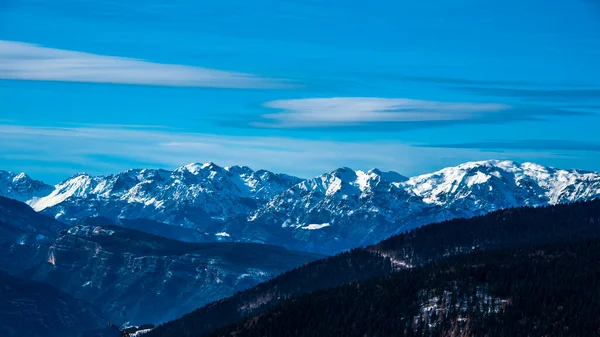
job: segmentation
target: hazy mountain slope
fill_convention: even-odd
[[[67,225],[36,212],[26,204],[13,199],[7,198],[0,196],[0,221],[11,225],[21,231],[35,233],[48,237],[57,236],[61,230],[67,228]]]
[[[75,298],[51,286],[15,277],[0,270],[0,335],[4,337],[78,337],[87,330],[106,328],[107,321],[99,311],[90,304]]]
[[[136,230],[159,236],[170,239],[188,242],[199,242],[226,241],[230,241],[228,237],[224,236],[216,236],[218,238],[215,240],[215,235],[210,235],[202,232],[197,229],[175,226],[148,219],[141,218],[133,219],[118,219],[114,221],[105,217],[99,216],[95,216],[91,217],[87,217],[76,223],[77,225],[92,226],[118,226]]]
[[[130,321],[136,323],[156,323],[175,318],[204,304],[233,294],[270,278],[286,270],[318,258],[318,255],[291,251],[275,246],[247,243],[184,243],[121,227],[99,226],[74,226],[61,236],[48,248],[46,262],[22,274],[28,278],[47,283],[57,287],[78,298],[85,299],[98,307],[110,318],[116,321]]]
[[[59,233],[67,228],[67,226],[53,219],[37,213],[27,205],[21,202],[8,198],[0,197],[0,250],[3,252],[0,255],[0,269],[3,269],[13,274],[19,273],[44,261],[47,257],[47,250]]]
[[[471,219],[457,219],[418,228],[409,233],[398,235],[366,249],[355,249],[350,252],[313,262],[288,272],[274,279],[231,297],[208,305],[176,320],[159,327],[152,336],[197,336],[228,324],[238,321],[247,315],[255,315],[278,303],[283,300],[321,289],[325,289],[356,281],[382,276],[398,270],[406,269],[453,255],[487,250],[520,247],[536,244],[543,244],[569,242],[589,238],[600,238],[600,200],[538,208],[522,208],[497,211],[489,214]]]

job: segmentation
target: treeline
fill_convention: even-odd
[[[219,328],[239,321],[245,317],[253,317],[285,300],[316,291],[335,287],[354,282],[385,276],[401,268],[403,262],[413,266],[417,266],[451,256],[493,249],[506,249],[541,244],[562,243],[600,237],[600,201],[594,201],[538,208],[523,208],[504,210],[470,219],[457,219],[427,226],[388,239],[375,246],[364,249],[356,249],[294,269],[272,280],[223,300],[215,302],[194,311],[177,320],[164,324],[148,335],[150,337],[197,337]],[[391,263],[390,257],[394,259],[396,263]]]
[[[394,236],[381,242],[373,248],[380,251],[388,252],[412,265],[420,265],[447,256],[475,251],[559,242],[575,241],[583,239],[600,237],[600,200],[541,207],[525,207],[502,210],[468,219],[455,219],[418,228],[406,233]]]

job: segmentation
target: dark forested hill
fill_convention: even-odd
[[[374,251],[379,251],[391,257],[410,265],[419,265],[446,256],[480,250],[515,247],[526,245],[541,244],[600,237],[600,199],[592,201],[533,208],[528,207],[503,210],[467,219],[455,219],[425,226],[407,233],[394,236],[368,249]]]
[[[238,321],[247,316],[253,316],[284,300],[306,293],[381,276],[449,256],[486,250],[524,247],[533,244],[543,244],[571,242],[587,238],[600,238],[600,200],[540,208],[522,208],[499,211],[471,219],[458,219],[428,226],[388,239],[377,245],[363,249],[357,249],[322,260],[310,263],[227,299],[212,303],[178,319],[161,326],[151,333],[149,337],[197,336]]]
[[[597,281],[600,276],[600,240],[596,239],[576,243],[484,252],[457,256],[378,279],[356,283],[310,294],[284,302],[277,306],[237,324],[213,333],[213,337],[234,336],[238,337],[251,336],[271,337],[282,336],[374,336],[465,337],[478,336],[511,337],[558,336],[581,337],[600,336],[600,285]]]
[[[87,330],[106,330],[107,322],[99,311],[91,305],[81,300],[76,299],[57,289],[47,285],[18,278],[0,271],[0,336],[7,337],[78,337]],[[105,333],[101,336],[110,335]]]

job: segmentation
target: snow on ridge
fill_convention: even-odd
[[[186,165],[179,169],[184,169],[193,174],[198,174],[199,171],[205,167],[202,166],[204,166],[203,164],[195,163],[191,163]]]
[[[135,332],[131,335],[131,337],[135,337],[142,336],[149,332],[153,330],[153,328],[149,328],[151,329],[147,329],[139,330]]]
[[[100,226],[90,226],[80,225],[82,226],[77,226],[69,228],[67,232],[71,235],[90,236],[110,236],[115,234],[115,231],[111,229],[107,229]]]
[[[327,227],[331,226],[330,225],[329,223],[324,223],[320,224],[310,224],[306,226],[300,227],[303,229],[310,230],[314,230],[321,229]]]
[[[215,219],[224,219],[245,211],[250,205],[238,202],[243,198],[249,198],[257,200],[267,200],[297,183],[299,178],[275,174],[268,175],[265,171],[255,172],[247,167],[232,166],[226,170],[211,162],[201,164],[193,163],[180,167],[172,171],[148,169],[136,169],[110,175],[92,177],[86,174],[78,174],[62,182],[45,192],[37,198],[29,197],[24,200],[38,212],[68,202],[74,198],[82,198],[91,202],[100,204],[122,202],[129,204],[133,208],[140,204],[157,210],[167,203],[189,202],[205,209]],[[78,214],[68,214],[68,218],[76,218]],[[62,212],[57,209],[55,213]],[[9,192],[3,192],[8,196]]]
[[[214,166],[218,166],[212,162],[207,162],[203,164],[202,164],[200,168],[203,169],[210,168],[208,167]]]
[[[15,177],[11,180],[14,182],[18,182],[20,180],[28,178],[28,176],[23,172],[20,173],[14,176]]]
[[[322,214],[340,226],[358,221],[367,235],[378,226],[377,222],[382,219],[391,223],[401,222],[407,226],[413,226],[413,216],[432,206],[438,207],[426,219],[414,220],[419,224],[446,220],[457,216],[466,217],[482,214],[499,209],[524,206],[537,206],[567,201],[584,200],[600,195],[600,173],[590,173],[589,177],[575,171],[563,171],[532,164],[519,164],[512,161],[490,160],[462,164],[405,180],[393,174],[388,181],[379,170],[374,169],[367,172],[341,168],[315,178],[306,180],[273,198],[267,203],[249,214],[248,221],[265,221],[275,223],[283,223],[282,227],[305,229],[315,220],[312,214]]]
[[[66,181],[66,182],[55,186],[55,190],[47,196],[32,200],[27,202],[32,208],[38,212],[61,203],[71,196],[75,195],[80,196],[85,193],[91,182],[91,178],[87,175],[82,174]]]
[[[216,233],[215,236],[226,237],[231,237],[229,236],[231,235],[226,232],[219,232],[221,233]]]
[[[366,173],[362,171],[358,170],[357,172],[356,170],[357,179],[356,177],[355,183],[363,193],[365,191],[369,188],[368,180],[372,177],[373,173]]]
[[[578,180],[585,180],[589,185],[585,187],[589,193],[585,196],[600,195],[600,188],[594,189],[594,181],[600,179],[600,173],[561,170],[532,163],[525,163],[521,164],[511,161],[489,160],[487,161],[469,162],[453,167],[448,167],[435,172],[410,178],[405,184],[395,184],[399,187],[403,186],[412,191],[427,203],[441,205],[448,204],[447,196],[459,193],[456,197],[465,196],[467,192],[466,188],[471,188],[475,185],[490,184],[488,189],[497,193],[504,193],[504,199],[509,200],[515,196],[532,194],[531,196],[540,199],[539,204],[543,204],[542,199],[547,199],[547,204],[555,204],[565,198],[569,201],[579,200],[567,189],[577,185]],[[494,190],[494,185],[503,187],[503,191]],[[523,204],[516,203],[508,206],[523,206]],[[535,194],[537,190],[540,194]]]

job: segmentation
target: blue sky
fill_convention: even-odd
[[[131,0],[3,0],[0,9],[0,169],[28,172],[31,176],[53,183],[80,171],[101,175],[135,167],[173,168],[194,161],[213,161],[223,166],[241,164],[304,176],[314,175],[345,165],[361,170],[376,167],[412,176],[470,160],[505,159],[536,162],[557,167],[600,170],[600,3],[590,0],[509,0],[498,2],[467,0],[442,1],[358,0],[249,1],[147,0],[142,3]]]

